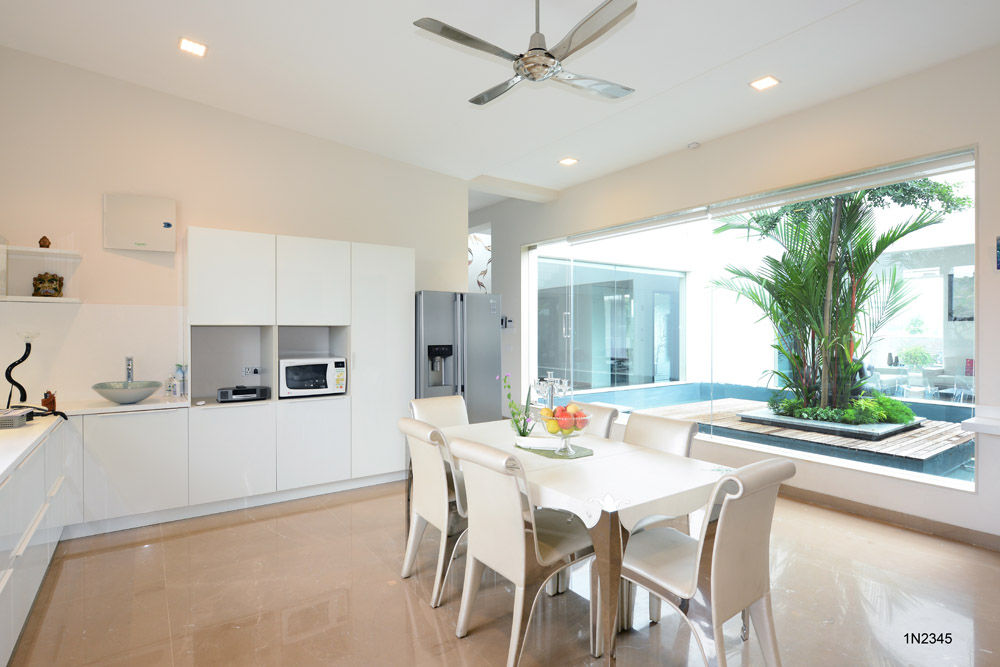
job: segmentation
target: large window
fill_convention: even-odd
[[[584,390],[649,384],[654,382],[679,380],[681,375],[681,293],[684,282],[684,273],[647,267],[640,268],[564,257],[539,255],[537,259],[538,339],[537,369],[540,377],[552,373],[571,382],[574,389]],[[573,254],[568,247],[546,248],[547,255]]]
[[[532,251],[537,301],[536,376],[552,373],[570,381],[577,399],[695,420],[702,432],[958,479],[973,480],[974,441],[958,424],[971,415],[975,398],[974,308],[975,254],[974,171],[967,162],[958,168],[890,183],[884,178],[853,193],[841,187],[797,203],[794,197],[746,205],[734,215],[730,205],[721,214],[692,216],[680,224],[544,245]],[[839,361],[829,360],[830,373],[851,376],[823,385],[817,373],[806,393],[828,385],[830,405],[853,405],[858,398],[882,395],[901,401],[923,420],[919,428],[883,444],[864,444],[826,434],[798,437],[791,430],[750,426],[742,416],[768,406],[768,400],[793,397],[786,380],[795,375],[797,353],[785,344],[796,339],[797,321],[777,322],[745,293],[732,289],[742,275],[766,275],[789,250],[788,227],[777,226],[781,216],[811,216],[843,206],[863,198],[869,227],[851,233],[835,249],[848,267],[839,279],[840,300],[859,310],[838,340]],[[863,255],[881,235],[888,237],[923,214],[934,224],[919,225],[879,250],[877,260],[869,265]],[[825,259],[802,289],[824,291]],[[878,293],[865,294],[866,283]]]

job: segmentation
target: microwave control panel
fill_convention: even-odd
[[[346,363],[345,361],[338,360],[334,362],[333,381],[333,389],[335,393],[346,393],[347,374]]]

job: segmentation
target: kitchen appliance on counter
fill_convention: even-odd
[[[226,387],[220,388],[217,392],[217,402],[223,403],[249,401],[266,400],[270,397],[270,387],[262,386],[250,386],[238,385],[234,387]]]
[[[501,419],[500,357],[501,353],[501,295],[426,291],[418,291],[416,295],[416,398],[462,395],[466,401],[470,422],[474,423]]]
[[[344,357],[287,356],[279,359],[279,398],[342,394],[347,393],[347,363]]]

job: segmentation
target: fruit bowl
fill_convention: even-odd
[[[556,406],[553,410],[546,407],[532,407],[532,417],[548,435],[561,438],[562,442],[560,447],[554,452],[557,454],[566,455],[573,454],[573,449],[569,439],[576,436],[590,424],[590,417],[581,406],[575,403],[570,403],[566,406]]]

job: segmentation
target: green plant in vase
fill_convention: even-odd
[[[529,385],[526,399],[523,407],[518,401],[513,398],[512,391],[513,391],[509,381],[510,373],[503,375],[502,381],[508,403],[508,408],[511,414],[511,427],[520,437],[527,437],[531,432],[535,425],[530,415],[531,389]]]

